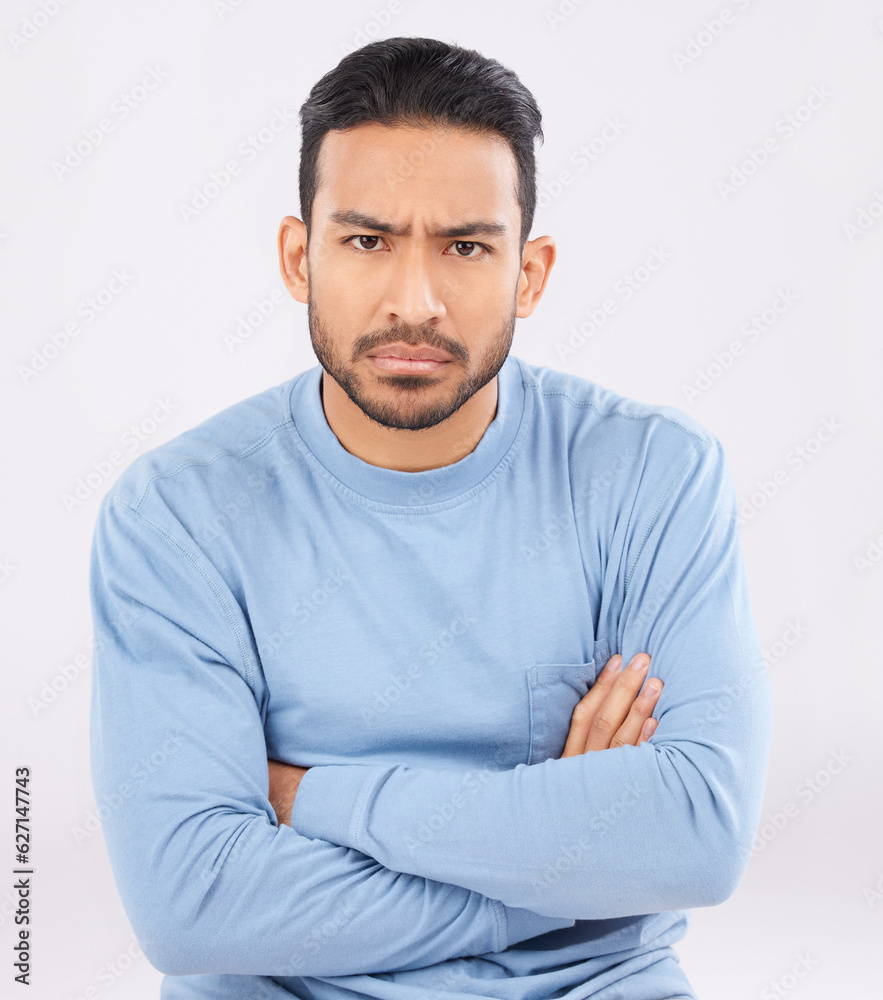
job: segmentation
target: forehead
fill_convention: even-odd
[[[332,130],[323,138],[318,165],[319,184],[314,201],[314,221],[323,225],[332,211],[353,208],[392,221],[406,222],[415,217],[442,222],[451,219],[494,216],[511,223],[519,214],[517,199],[517,164],[507,141],[495,133],[472,133],[465,130],[370,123],[346,130]]]

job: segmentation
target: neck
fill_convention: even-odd
[[[496,376],[471,397],[455,413],[435,426],[419,430],[408,430],[386,427],[369,418],[349,397],[327,372],[323,371],[320,386],[320,393],[326,420],[343,447],[350,453],[369,464],[399,471],[416,472],[443,467],[458,461],[473,451],[496,415],[498,395]]]

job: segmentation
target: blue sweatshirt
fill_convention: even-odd
[[[498,375],[498,410],[474,451],[451,465],[414,474],[371,465],[345,450],[324,418],[319,366],[228,408],[133,462],[103,498],[94,533],[90,582],[95,631],[91,717],[91,771],[110,861],[127,915],[146,957],[164,975],[161,998],[430,1000],[448,995],[523,999],[572,996],[695,997],[672,946],[687,930],[690,908],[721,904],[744,876],[761,810],[772,728],[771,688],[749,601],[733,484],[719,440],[677,408],[642,404],[589,381],[509,356]],[[627,662],[640,650],[653,656],[648,675],[664,681],[649,742],[560,759],[574,707],[615,651]],[[278,825],[268,798],[268,758],[309,767],[296,794],[290,825]]]

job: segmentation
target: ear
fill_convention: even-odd
[[[520,274],[516,296],[516,316],[521,319],[530,316],[538,304],[545,288],[548,278],[557,255],[555,241],[550,236],[542,236],[526,243],[522,257],[522,269]]]
[[[292,216],[286,216],[281,222],[278,235],[278,246],[280,270],[284,282],[293,298],[302,303],[308,303],[308,281],[306,227],[302,221]]]

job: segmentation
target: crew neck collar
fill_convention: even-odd
[[[509,354],[498,373],[498,397],[496,414],[473,451],[456,462],[439,468],[416,472],[406,472],[373,465],[347,451],[327,422],[320,394],[322,367],[318,364],[294,378],[289,398],[289,406],[295,433],[310,455],[338,483],[375,503],[420,508],[452,500],[477,487],[491,474],[514,444],[525,410],[526,396],[520,359]]]

